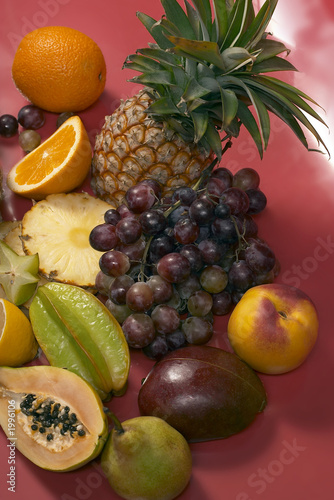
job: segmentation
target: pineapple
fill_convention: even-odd
[[[266,30],[275,9],[278,0],[266,0],[256,15],[252,0],[193,0],[192,5],[186,0],[184,10],[177,0],[160,0],[166,14],[158,21],[139,11],[137,15],[155,41],[127,58],[124,66],[140,73],[130,80],[144,86],[137,95],[124,101],[112,115],[107,117],[100,133],[96,139],[92,164],[92,188],[96,195],[112,204],[119,205],[129,187],[146,178],[158,179],[163,189],[163,196],[169,195],[177,186],[195,184],[204,169],[220,161],[223,153],[238,136],[243,125],[251,135],[262,158],[268,144],[270,132],[270,112],[276,115],[288,125],[308,150],[309,144],[301,125],[306,129],[327,149],[321,138],[305,114],[322,123],[322,119],[312,107],[315,101],[298,89],[266,73],[297,70],[282,54],[290,52],[284,44],[273,39]]]
[[[23,217],[21,238],[24,251],[27,255],[39,254],[39,273],[47,279],[88,288],[94,288],[96,275],[99,271],[99,259],[102,254],[91,247],[89,241],[89,234],[96,225],[104,222],[104,213],[111,208],[109,204],[85,193],[71,193],[67,194],[55,194],[47,196],[45,200],[37,202]]]

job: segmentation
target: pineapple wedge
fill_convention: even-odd
[[[91,247],[89,241],[89,235],[94,226],[104,222],[104,213],[112,207],[106,202],[95,198],[85,193],[72,193],[68,194],[55,194],[47,196],[45,200],[37,202],[24,216],[22,220],[22,238],[24,252],[29,255],[38,253],[40,264],[39,273],[49,280],[71,284],[87,288],[94,288],[96,275],[99,271],[99,260],[102,254]]]

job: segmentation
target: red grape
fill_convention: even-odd
[[[166,280],[172,283],[177,283],[185,279],[190,275],[191,269],[190,264],[187,258],[180,254],[175,252],[173,252],[166,255],[161,258],[157,265],[157,270],[158,274]]]
[[[101,251],[105,251],[112,250],[117,244],[119,240],[116,231],[115,227],[109,224],[105,223],[104,224],[100,224],[94,227],[91,231],[89,237],[89,242],[92,247],[96,250]]]
[[[156,334],[153,322],[150,316],[144,313],[133,313],[126,318],[122,325],[122,329],[125,337],[129,346],[133,348],[142,348],[150,344],[155,338]]]
[[[129,308],[133,311],[138,312],[145,312],[149,310],[152,306],[154,302],[153,294],[152,290],[148,284],[144,282],[135,282],[128,290],[126,294],[126,303]]]

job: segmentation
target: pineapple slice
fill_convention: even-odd
[[[45,200],[37,202],[24,216],[22,220],[22,233],[21,237],[25,254],[31,254],[38,253],[40,264],[40,274],[50,280],[71,284],[87,288],[94,288],[96,275],[99,271],[99,260],[102,254],[91,247],[89,241],[89,235],[93,227],[104,222],[104,213],[112,207],[106,202],[95,198],[85,193],[72,193],[68,194],[55,194],[47,196]]]

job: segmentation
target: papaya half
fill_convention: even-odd
[[[108,436],[108,424],[101,400],[96,391],[83,378],[65,369],[49,366],[30,366],[17,368],[0,367],[0,425],[8,438],[24,456],[41,468],[59,472],[74,470],[84,465],[98,456],[102,450]]]

